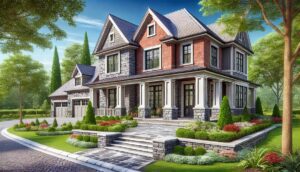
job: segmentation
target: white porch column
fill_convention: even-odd
[[[195,108],[202,109],[206,109],[207,107],[207,77],[205,76],[197,76],[199,77],[195,77]]]
[[[175,85],[176,87],[176,81],[173,79],[169,79],[165,80],[165,85],[164,89],[165,89],[164,93],[164,97],[165,101],[164,100],[163,114],[163,118],[167,120],[176,119],[178,118],[178,109],[175,104],[176,100],[175,101],[176,97],[175,89],[176,91]]]
[[[230,85],[230,92],[229,97],[231,110],[232,109],[236,108],[235,107],[235,84],[233,81]]]
[[[252,107],[255,108],[256,108],[256,88],[253,88],[253,102]]]
[[[90,100],[92,104],[93,108],[97,108],[97,89],[93,88],[90,88],[89,90]]]
[[[148,84],[145,82],[141,82],[139,85],[139,101],[140,99],[138,110],[138,114],[139,118],[146,118],[150,117],[150,111],[148,101]]]
[[[124,108],[124,100],[125,86],[119,85],[117,85],[116,88],[116,93],[117,103],[116,108]]]
[[[218,109],[219,109],[222,101],[222,80],[215,80],[215,93],[214,100],[215,98],[213,108]]]

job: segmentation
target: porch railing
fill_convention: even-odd
[[[95,114],[101,116],[115,116],[115,109],[113,108],[99,108],[95,110]]]

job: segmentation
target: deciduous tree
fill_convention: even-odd
[[[76,64],[80,64],[81,60],[81,53],[83,52],[82,47],[82,45],[78,44],[72,44],[72,45],[66,48],[64,52],[64,57],[62,60],[62,74],[63,82],[65,82],[71,79],[71,75],[73,71]]]

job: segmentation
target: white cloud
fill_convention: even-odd
[[[74,17],[74,21],[83,25],[83,26],[90,27],[102,27],[104,23],[100,20],[92,18],[86,17],[88,16],[81,16],[83,15]]]

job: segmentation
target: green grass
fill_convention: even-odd
[[[32,141],[34,141],[47,146],[51,147],[68,152],[72,153],[80,151],[85,150],[85,148],[79,148],[66,143],[66,139],[70,136],[68,135],[49,136],[40,136],[36,135],[34,131],[16,131],[12,128],[9,128],[8,131],[9,132],[16,135]]]
[[[181,164],[171,163],[163,161],[156,161],[156,162],[149,165],[144,168],[144,171],[149,172],[195,172],[193,171],[202,172],[238,172],[243,170],[236,165],[239,163],[216,163],[212,165],[191,165]],[[258,147],[272,148],[280,150],[281,142],[281,128],[277,128],[270,133],[269,134],[266,140],[265,140],[258,145]],[[299,139],[300,133],[300,115],[296,115],[296,117],[293,121],[293,149],[296,150],[300,150],[300,143],[298,139]]]

